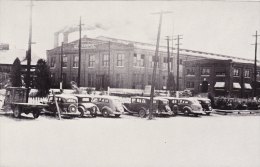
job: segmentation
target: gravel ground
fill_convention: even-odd
[[[159,167],[170,167],[174,166],[179,167],[260,167],[260,115],[232,116],[225,116],[217,115],[197,117],[188,117],[180,116],[169,118],[158,118],[150,121],[136,117],[124,115],[120,118],[104,118],[100,117],[94,118],[65,118],[60,121],[55,118],[44,115],[35,120],[29,115],[20,119],[15,119],[9,114],[0,113],[0,167],[44,167],[48,166],[53,167],[81,167],[85,166],[98,167],[105,167],[109,166],[118,167]]]

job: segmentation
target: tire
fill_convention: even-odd
[[[210,112],[207,112],[206,115],[209,116],[210,114]]]
[[[115,118],[119,118],[120,116],[120,114],[115,114]]]
[[[97,109],[96,108],[92,108],[90,111],[90,115],[93,117],[96,117],[97,115]]]
[[[77,107],[73,104],[72,104],[68,107],[68,111],[72,113],[76,113],[77,109]]]
[[[80,113],[80,117],[84,117],[84,112],[82,108],[78,108],[78,110]]]
[[[16,118],[20,118],[21,114],[21,110],[20,107],[16,106],[13,110],[13,116]]]
[[[109,114],[107,109],[103,109],[102,112],[103,117],[109,117]]]
[[[39,110],[34,110],[33,113],[32,113],[34,118],[37,119],[38,118],[40,114]]]
[[[188,116],[190,112],[189,109],[184,109],[183,111],[184,115]]]
[[[138,117],[145,118],[146,116],[146,111],[143,109],[141,109],[138,114],[140,116]]]

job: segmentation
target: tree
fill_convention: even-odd
[[[51,83],[51,77],[49,68],[45,60],[41,59],[40,58],[37,62],[35,70],[35,76],[36,74],[35,82],[35,86],[38,91],[37,96],[43,97],[44,96],[48,95],[50,89]]]
[[[21,73],[22,69],[20,60],[18,59],[20,58],[16,58],[13,64],[11,72],[11,79],[10,77],[11,85],[14,87],[18,87],[22,86],[22,82]]]

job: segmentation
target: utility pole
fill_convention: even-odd
[[[149,115],[148,119],[151,120],[153,117],[153,102],[154,90],[154,86],[155,82],[156,74],[157,61],[159,61],[158,53],[159,49],[160,36],[161,30],[162,19],[162,15],[168,13],[172,13],[170,12],[164,12],[162,11],[158,13],[152,13],[155,14],[160,14],[159,25],[158,29],[157,40],[155,54],[155,59],[154,63],[152,79],[151,90],[150,98],[149,111]]]
[[[110,73],[111,59],[111,47],[110,49],[111,45],[110,40],[108,43],[109,54],[109,58],[108,71],[108,82],[107,80],[108,84],[107,84],[110,88]]]
[[[177,40],[177,45],[176,43],[177,47],[177,80],[176,91],[179,91],[179,45],[182,45],[180,43],[180,39],[184,39],[180,37],[183,35],[177,35],[177,38],[174,40]]]
[[[257,89],[257,45],[258,45],[257,41],[257,37],[260,36],[260,35],[257,35],[257,31],[256,30],[256,35],[252,35],[255,36],[256,40],[255,38],[255,52],[254,67],[254,92],[253,95],[255,99],[256,97],[257,91],[256,93]]]
[[[78,52],[79,57],[78,64],[78,82],[77,80],[78,84],[78,87],[80,87],[80,80],[81,66],[81,35],[82,27],[81,18],[80,16],[79,30],[79,44],[78,49],[79,47],[79,54]]]
[[[60,90],[62,93],[63,85],[63,50],[64,44],[62,41],[61,45],[61,49],[60,60]]]
[[[167,88],[168,91],[170,91],[169,85],[170,71],[170,56],[169,43],[169,39],[170,41],[169,36],[166,37],[167,43],[167,58],[168,72]]]
[[[31,60],[31,52],[32,36],[32,9],[33,5],[32,0],[31,0],[30,5],[30,17],[29,30],[29,34],[28,49],[26,53],[27,65],[26,78],[25,76],[26,80],[26,103],[28,103],[29,93],[30,89],[29,91],[30,83],[30,76]]]

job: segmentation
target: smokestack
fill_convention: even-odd
[[[58,47],[59,45],[59,32],[55,32],[57,33],[54,33],[54,48]]]
[[[64,44],[68,43],[68,38],[69,32],[63,32],[63,40]]]

